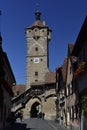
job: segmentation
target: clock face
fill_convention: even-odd
[[[39,63],[39,58],[34,58],[33,62],[35,63]]]

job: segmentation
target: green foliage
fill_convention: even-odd
[[[84,118],[87,124],[87,94],[86,94],[82,96],[82,106],[84,117]]]

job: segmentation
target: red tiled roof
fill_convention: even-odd
[[[31,26],[31,27],[34,26],[45,27],[45,26],[40,20],[36,20]]]
[[[33,82],[32,81],[31,86],[40,86],[46,84],[43,82]]]
[[[56,73],[54,72],[47,72],[45,76],[45,82],[35,82],[31,83],[31,86],[41,86],[47,84],[55,83],[56,81]]]
[[[25,92],[26,88],[25,84],[18,84],[12,87],[12,89],[15,96],[17,93],[18,91],[20,95],[21,94],[24,92]]]
[[[28,28],[32,28],[33,30],[34,27],[38,27],[42,28],[47,27],[47,26],[43,24],[43,22],[39,20],[36,20],[32,25],[27,27]]]
[[[56,81],[56,72],[47,72],[45,78],[45,84],[55,83]]]

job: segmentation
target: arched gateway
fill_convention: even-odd
[[[31,107],[30,113],[30,117],[38,117],[39,109],[40,103],[38,102],[37,102],[33,103],[33,105]]]

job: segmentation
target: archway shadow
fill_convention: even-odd
[[[31,105],[30,117],[33,118],[38,117],[38,114],[39,110],[37,110],[37,108],[40,104],[40,103],[36,101],[37,102],[33,103],[32,107]]]
[[[15,123],[8,127],[6,130],[30,130],[35,129],[37,128],[32,128],[34,127],[30,128],[27,128],[27,125],[24,123],[19,123],[15,122]]]

